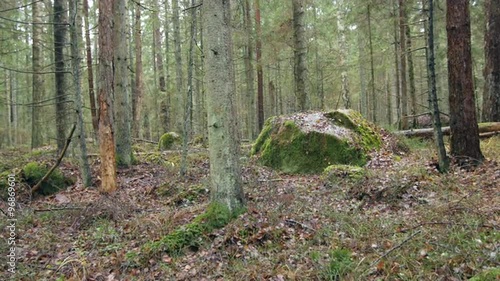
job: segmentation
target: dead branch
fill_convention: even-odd
[[[408,237],[399,244],[395,246],[390,249],[377,259],[369,266],[372,267],[380,262],[380,260],[387,256],[394,251],[400,248],[409,241],[422,232],[422,230],[419,230],[417,231]]]
[[[66,140],[65,146],[64,147],[61,153],[56,162],[51,168],[39,182],[31,189],[31,193],[33,193],[38,190],[41,186],[42,183],[48,179],[48,178],[60,164],[68,148],[72,138],[74,132],[76,128],[76,124],[74,124],[70,132],[69,136]]]

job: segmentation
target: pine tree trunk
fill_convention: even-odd
[[[371,16],[371,4],[368,4],[367,7],[368,29],[369,46],[370,56],[370,95],[370,100],[369,104],[371,105],[371,118],[372,122],[376,123],[377,121],[377,103],[375,85],[375,76],[373,48],[372,39]]]
[[[256,107],[255,104],[254,71],[252,62],[253,60],[253,49],[252,32],[251,9],[250,0],[245,0],[244,5],[244,20],[245,30],[247,34],[246,39],[246,43],[245,48],[246,52],[244,58],[245,73],[246,85],[247,107],[247,134],[248,138],[252,140],[256,138],[258,134],[257,129],[256,116],[255,111]]]
[[[175,120],[173,120],[175,123],[175,129],[181,132],[182,128],[182,118],[184,115],[184,105],[183,98],[184,94],[183,89],[183,80],[181,44],[179,16],[179,5],[178,0],[172,0],[172,4],[173,16],[172,20],[174,32],[174,41],[176,69],[176,93],[173,100],[172,115]]]
[[[93,130],[94,130],[93,134],[96,138],[98,131],[98,123],[96,103],[94,87],[94,76],[92,58],[91,44],[90,35],[89,13],[88,0],[83,0],[84,25],[85,32],[86,50],[86,60],[88,75],[87,79],[88,85],[88,93],[89,97],[91,114]]]
[[[447,0],[446,26],[448,41],[448,67],[451,140],[451,154],[454,156],[466,161],[470,160],[481,161],[484,159],[480,149],[478,127],[476,117],[475,102],[472,75],[471,36],[470,23],[469,4],[469,0]]]
[[[65,72],[67,71],[65,61],[65,53],[64,51],[67,39],[66,33],[66,25],[68,21],[66,0],[54,0],[53,5],[53,23],[55,70],[55,90],[56,112],[56,122],[57,150],[59,154],[64,147],[66,140],[69,123],[72,117],[69,112],[68,107],[69,98],[66,93],[68,85],[65,78]]]
[[[112,28],[113,14],[111,1],[99,1],[99,79],[99,148],[101,160],[101,185],[100,190],[104,193],[111,193],[117,189],[116,166],[115,146],[114,141],[113,118],[113,101],[112,97],[114,93],[113,86],[113,59],[114,55],[112,35],[113,31]]]
[[[410,108],[410,112],[411,116],[415,116],[417,113],[417,102],[415,80],[415,75],[413,58],[412,51],[411,29],[408,23],[405,27],[407,53],[408,71],[409,84]],[[416,117],[412,117],[412,122],[411,127],[414,128],[417,126],[417,121]]]
[[[135,23],[134,30],[135,52],[135,90],[132,107],[133,117],[133,121],[132,128],[134,138],[139,138],[141,130],[141,121],[140,123],[142,107],[143,99],[143,78],[142,55],[142,48],[141,25],[141,6],[138,4],[136,4],[135,9]]]
[[[407,65],[406,52],[407,52],[405,31],[406,21],[406,14],[405,9],[404,0],[399,0],[399,18],[400,40],[400,60],[401,68],[400,66],[401,76],[401,101],[400,99],[401,112],[399,128],[404,130],[408,128],[408,122],[407,118],[408,112],[407,87]]]
[[[32,27],[32,69],[33,73],[32,82],[32,102],[35,106],[32,107],[32,132],[31,147],[32,149],[37,148],[43,145],[43,140],[42,131],[44,130],[43,126],[42,113],[43,108],[40,105],[45,95],[45,83],[43,74],[41,74],[43,65],[42,39],[43,29],[43,25],[33,24]],[[41,13],[43,2],[37,2],[32,4],[32,18],[33,22],[42,22]]]
[[[485,63],[486,61],[484,72],[485,81],[483,99],[483,121],[496,122],[500,121],[500,2],[495,0],[486,0],[487,22],[487,27],[485,37]]]
[[[261,21],[260,4],[260,0],[254,0],[255,10],[255,15],[256,37],[256,53],[257,75],[257,123],[258,133],[262,130],[264,122],[264,103],[263,90],[264,88],[263,83],[263,79],[262,60],[261,62],[262,54],[262,38]]]
[[[400,84],[401,86],[400,75],[401,74],[400,67],[400,60],[401,54],[399,45],[398,30],[398,25],[399,19],[396,17],[397,13],[397,7],[396,0],[393,0],[392,4],[393,6],[394,22],[393,26],[394,26],[393,36],[394,38],[394,45],[395,51],[394,49],[395,59],[395,87],[394,85],[395,90],[395,94],[396,116],[396,121],[399,127],[401,120],[401,89]]]
[[[294,45],[294,74],[295,92],[297,111],[305,111],[307,107],[306,81],[307,81],[306,53],[307,51],[305,39],[304,22],[304,0],[292,0],[293,14],[293,23]]]
[[[114,94],[116,136],[116,149],[117,165],[126,167],[131,165],[133,156],[132,153],[131,128],[132,124],[130,94],[130,85],[128,71],[128,61],[127,18],[127,0],[113,0],[113,18],[114,22],[113,31],[113,43],[115,47],[114,54]]]
[[[347,68],[348,68],[346,61],[348,56],[348,51],[345,32],[345,26],[346,8],[343,0],[337,2],[338,7],[337,18],[337,23],[339,35],[340,54],[341,80],[341,92],[344,108],[347,109],[351,108],[350,96],[349,89],[349,84]]]
[[[239,211],[245,203],[241,182],[239,159],[239,141],[237,137],[237,116],[235,107],[236,91],[232,59],[231,30],[231,21],[229,1],[221,0],[204,1],[203,8],[203,24],[205,55],[205,76],[207,95],[208,125],[210,158],[211,196],[211,201],[226,205],[232,213]]]

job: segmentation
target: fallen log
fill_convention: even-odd
[[[394,133],[397,135],[402,135],[408,137],[432,138],[434,133],[432,128],[426,128],[422,129],[417,129],[397,131]],[[487,135],[489,134],[494,135],[500,131],[500,122],[491,122],[487,123],[478,123],[479,131],[480,135],[486,134]],[[450,135],[451,130],[449,126],[442,128],[443,135]]]

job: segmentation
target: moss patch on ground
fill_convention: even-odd
[[[289,173],[305,174],[310,173],[321,173],[328,165],[339,164],[359,166],[364,166],[368,159],[367,152],[381,147],[381,138],[375,127],[362,118],[360,114],[352,110],[324,113],[316,112],[286,116],[272,117],[267,120],[262,131],[251,150],[252,155],[260,154],[259,161],[264,165]]]
[[[42,195],[48,195],[53,194],[67,187],[75,182],[71,179],[66,177],[56,168],[49,177],[49,178],[42,183],[40,188],[36,192]],[[23,179],[28,185],[32,187],[42,179],[49,170],[51,168],[46,165],[35,162],[30,162],[23,167],[22,171]]]

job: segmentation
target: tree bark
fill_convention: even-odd
[[[438,100],[437,95],[437,87],[435,65],[434,33],[434,7],[433,0],[429,0],[429,16],[428,23],[429,21],[428,38],[428,55],[429,91],[428,97],[429,103],[429,108],[431,109],[433,120],[433,131],[434,139],[438,153],[439,165],[439,170],[442,172],[446,172],[449,167],[449,160],[446,151],[443,138]]]
[[[307,78],[306,55],[307,49],[305,35],[304,24],[305,4],[303,0],[292,0],[293,12],[293,24],[294,46],[294,73],[295,93],[297,108],[298,111],[305,111],[307,108],[307,101],[306,84]]]
[[[368,4],[367,7],[368,29],[369,46],[370,56],[370,89],[371,93],[370,97],[371,111],[371,118],[372,122],[376,123],[377,121],[377,103],[375,86],[374,61],[373,48],[372,39],[371,16],[371,4]]]
[[[262,54],[262,36],[261,21],[260,4],[260,0],[255,0],[254,4],[255,6],[255,15],[256,37],[256,53],[257,75],[257,117],[258,133],[262,130],[264,122],[264,105],[263,88],[264,90],[263,81],[263,77],[262,60],[261,62]]]
[[[117,188],[116,162],[113,123],[113,107],[114,83],[113,62],[114,52],[113,47],[112,28],[113,14],[111,1],[99,1],[99,79],[99,148],[101,160],[101,184],[100,191],[104,193],[113,193]]]
[[[408,114],[407,86],[407,67],[406,50],[407,52],[406,43],[405,29],[406,23],[406,14],[405,9],[404,0],[399,0],[399,24],[400,36],[399,40],[400,44],[400,60],[401,68],[400,66],[401,76],[401,98],[400,102],[401,112],[399,128],[404,130],[408,128],[408,121],[406,117]]]
[[[69,99],[66,93],[68,84],[65,78],[66,67],[65,60],[65,53],[64,51],[67,40],[67,27],[66,25],[68,21],[66,0],[54,0],[53,5],[53,24],[55,71],[55,96],[56,122],[57,150],[60,154],[65,144],[66,132],[68,129],[69,123],[72,116],[68,113],[68,105]]]
[[[76,127],[78,134],[78,139],[80,151],[80,165],[82,181],[85,187],[89,187],[92,183],[92,179],[90,167],[88,160],[88,153],[86,143],[86,134],[84,124],[82,94],[81,86],[80,57],[79,41],[80,37],[77,31],[78,26],[76,21],[78,2],[78,0],[69,0],[69,11],[71,20],[70,27],[71,57],[73,81],[75,92],[75,105],[77,113],[76,123]]]
[[[341,79],[341,92],[344,108],[347,109],[351,108],[351,103],[350,99],[348,74],[347,69],[348,67],[346,62],[348,55],[348,51],[345,32],[345,26],[346,8],[343,0],[337,2],[338,7],[337,16],[337,23],[339,35],[340,55]]]
[[[113,31],[113,45],[115,46],[114,55],[114,88],[115,108],[116,142],[116,149],[117,165],[127,167],[131,165],[133,157],[132,152],[131,130],[132,122],[130,96],[131,98],[128,68],[128,59],[127,21],[128,17],[127,12],[127,0],[113,0],[113,18],[114,22]]]
[[[406,34],[406,47],[408,67],[409,90],[410,102],[410,113],[413,117],[417,112],[417,102],[415,81],[415,77],[414,64],[412,52],[412,47],[411,30],[410,26],[407,22],[405,26]],[[412,118],[411,127],[414,128],[417,126],[417,122],[416,118]]]
[[[487,24],[485,38],[485,64],[484,75],[485,81],[483,99],[483,121],[500,121],[500,2],[495,0],[486,0]]]
[[[33,70],[32,79],[32,103],[37,106],[32,106],[32,132],[31,147],[32,149],[37,148],[43,145],[43,141],[42,130],[43,130],[42,109],[39,105],[44,98],[45,94],[45,83],[43,74],[41,74],[43,65],[42,39],[43,29],[43,25],[33,24],[32,27],[32,72]],[[32,4],[32,20],[35,22],[42,22],[41,14],[42,2],[37,2]]]
[[[447,0],[446,26],[448,41],[448,72],[450,115],[451,141],[451,154],[456,157],[465,158],[468,160],[472,159],[480,162],[484,158],[481,152],[480,147],[475,107],[475,102],[472,75],[471,38],[469,7],[469,0]]]
[[[243,191],[241,185],[241,174],[239,162],[239,145],[235,102],[236,92],[232,59],[230,2],[223,0],[204,1],[203,8],[203,25],[205,53],[205,76],[207,95],[208,125],[209,142],[211,189],[211,201],[226,205],[232,213],[239,211],[245,203]]]
[[[183,98],[184,94],[183,89],[183,78],[182,63],[181,42],[180,32],[179,13],[179,5],[178,0],[172,0],[172,5],[173,15],[172,19],[173,27],[174,43],[176,68],[176,93],[173,100],[172,115],[174,119],[176,130],[181,131],[182,129],[182,118],[184,115],[184,105]]]
[[[91,114],[94,137],[96,137],[98,132],[98,119],[97,112],[95,95],[94,86],[94,76],[92,60],[91,41],[90,36],[89,11],[88,0],[83,0],[84,27],[85,31],[86,51],[86,60],[88,75],[87,73],[88,91],[90,106]]]
[[[243,17],[246,34],[247,32],[245,49],[246,51],[244,59],[245,73],[246,84],[247,108],[247,135],[249,139],[255,139],[258,135],[256,118],[255,109],[256,109],[255,102],[254,71],[252,62],[253,58],[252,23],[250,13],[251,15],[251,9],[250,0],[245,0],[244,5],[244,17]]]
[[[142,55],[142,48],[141,25],[141,6],[136,3],[135,10],[135,23],[134,30],[135,52],[135,91],[134,95],[132,109],[133,107],[133,120],[132,129],[134,138],[139,138],[141,129],[141,121],[140,123],[141,116],[143,97],[143,78]]]

